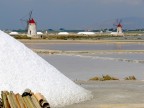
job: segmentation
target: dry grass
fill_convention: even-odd
[[[98,76],[88,79],[90,80],[97,81],[101,81],[114,80],[120,80],[118,78],[112,77],[109,75],[102,75],[102,77],[96,77]]]
[[[101,77],[97,76],[91,78],[88,80],[97,81],[102,81],[115,80],[120,80],[118,78],[110,76],[111,75],[102,75]],[[129,77],[125,77],[124,80],[137,80],[135,76],[127,76]]]
[[[136,77],[134,76],[127,76],[129,77],[125,77],[124,80],[136,80]]]

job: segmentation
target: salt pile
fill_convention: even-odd
[[[14,39],[7,34],[1,31],[0,32],[0,91],[5,90],[17,92],[21,93],[27,88],[31,89],[34,92],[41,92],[47,99],[50,104],[51,107],[57,107],[81,102],[90,99],[92,96],[90,92],[77,85],[61,73],[54,67],[35,53],[26,47],[25,45]]]

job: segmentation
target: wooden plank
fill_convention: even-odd
[[[21,103],[19,98],[17,93],[16,95],[15,93],[15,97],[18,104],[18,108],[24,108],[22,103]]]
[[[25,97],[21,97],[23,98],[25,102],[28,107],[29,108],[37,108],[35,107],[34,107],[28,96],[23,96]]]
[[[49,103],[43,95],[41,94],[42,97],[46,104],[47,102],[47,105],[48,103],[47,108],[50,108],[50,104]]]
[[[14,108],[18,108],[18,105],[17,105],[15,97],[13,92],[11,90],[9,96],[10,96],[10,100],[11,100]]]
[[[36,93],[34,94],[36,98],[38,101],[39,102],[41,102],[39,101],[43,99],[40,93]]]
[[[2,99],[0,97],[0,108],[4,107],[3,106]]]
[[[36,106],[32,103],[31,98],[30,96],[26,96],[27,101],[28,101],[31,108],[36,108]]]
[[[32,108],[31,107],[27,99],[25,98],[27,97],[22,97],[25,103],[28,108]]]
[[[4,107],[4,104],[3,97],[4,99],[3,95],[3,91],[1,91],[1,95],[3,107]]]
[[[4,108],[10,108],[10,107],[7,96],[3,90],[2,94],[3,104]]]
[[[35,96],[38,101],[40,104],[40,105],[42,108],[46,106],[48,108],[50,108],[50,106],[45,97],[40,93],[35,93]]]
[[[24,108],[28,108],[25,102],[20,94],[16,95],[18,96],[20,103],[22,103],[22,105]]]
[[[8,101],[10,105],[10,108],[14,108],[13,101],[12,103],[12,99],[9,94],[8,96],[7,94]]]
[[[33,94],[31,97],[33,102],[37,108],[42,108],[39,103],[35,96]]]

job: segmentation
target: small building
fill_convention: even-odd
[[[20,33],[16,32],[10,32],[9,35],[18,35]]]
[[[43,38],[43,33],[41,32],[37,32],[37,37],[39,38]]]
[[[76,34],[83,35],[94,35],[96,33],[92,32],[79,32]]]
[[[41,32],[37,32],[37,35],[43,35],[43,33]]]
[[[116,32],[111,32],[110,34],[113,36],[123,36],[125,35],[121,32],[122,33]]]
[[[58,35],[69,35],[69,33],[67,32],[59,32]]]

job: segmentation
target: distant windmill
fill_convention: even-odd
[[[26,25],[27,35],[29,37],[36,37],[37,33],[37,28],[35,20],[32,18],[32,11],[30,11],[29,16],[29,18],[27,19],[19,19],[22,21],[26,22],[27,26]]]
[[[117,30],[117,35],[123,35],[122,27],[123,27],[121,23],[122,23],[122,22],[121,18],[120,20],[118,19],[115,21],[117,22],[112,25],[116,26]]]
[[[122,23],[121,25],[122,21],[123,20],[119,19],[121,20],[117,19],[115,24],[113,25],[117,27],[117,33],[122,33]]]

